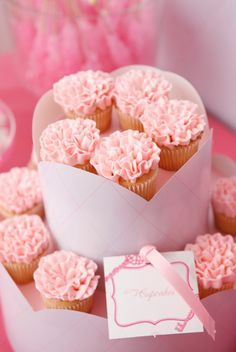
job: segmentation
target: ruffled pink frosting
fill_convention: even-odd
[[[91,260],[77,255],[71,252],[60,250],[41,258],[38,268],[34,274],[35,283],[38,290],[42,295],[49,299],[56,299],[69,301],[86,299],[93,294],[97,286],[99,278],[95,273],[97,269],[97,265]]]
[[[229,280],[232,275],[236,275],[236,243],[234,243],[233,237],[229,235],[224,236],[219,233],[212,234],[214,235],[208,234],[202,236],[198,236],[196,240],[196,244],[187,244],[184,250],[189,250],[194,252],[197,276],[199,281],[204,288],[212,287],[218,289],[224,284],[225,280]]]
[[[115,84],[115,98],[117,107],[124,113],[132,117],[139,118],[142,114],[147,104],[157,102],[161,100],[166,100],[169,93],[172,88],[172,84],[166,80],[162,74],[155,70],[148,69],[144,70],[139,69],[137,70],[131,69],[122,75],[117,77]]]
[[[95,153],[90,162],[96,169],[99,175],[101,175],[116,182],[121,178],[135,183],[137,178],[158,167],[160,150],[152,140],[143,133],[139,133],[138,131],[131,130],[127,130],[123,132],[117,131],[108,136],[101,139],[99,144],[95,151]]]
[[[89,119],[76,118],[78,119],[63,119],[49,125],[47,127],[43,132],[40,138],[40,155],[42,160],[62,163],[67,164],[72,166],[77,165],[82,165],[89,161],[100,138],[100,132],[96,127],[96,122]]]
[[[229,217],[233,218],[236,217],[236,176],[232,176],[234,177],[230,177],[222,178],[218,179],[213,190],[212,195],[212,200],[213,208],[214,208],[216,212],[224,214]]]
[[[48,248],[49,242],[49,234],[41,218],[37,215],[22,215],[10,218],[0,222],[0,261],[10,263],[30,263],[36,259]]]
[[[190,101],[173,99],[161,104],[155,104],[147,106],[143,114],[140,118],[146,133],[160,146],[166,146],[170,148],[179,145],[188,145],[191,140],[194,140],[199,137],[204,130],[206,124],[203,116],[197,112],[198,106]]]
[[[16,214],[21,214],[31,209],[42,202],[42,196],[39,177],[37,170],[31,170],[25,167],[18,168],[13,168],[8,172],[0,174],[0,207],[1,207]]]
[[[69,113],[73,112],[79,116],[93,114],[97,108],[103,110],[112,105],[114,83],[114,79],[110,74],[100,71],[95,71],[89,70],[87,71],[81,71],[77,73],[66,76],[53,85],[53,93],[55,102],[62,106],[65,112]]]

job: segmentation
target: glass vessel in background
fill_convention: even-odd
[[[124,65],[135,64],[145,64],[154,65],[156,61],[157,10],[158,0],[22,0],[7,0],[11,21],[11,25],[17,57],[20,61],[19,70],[26,86],[37,95],[41,94],[52,86],[52,83],[64,75],[87,69],[110,71]]]

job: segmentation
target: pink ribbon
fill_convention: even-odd
[[[171,264],[158,252],[154,246],[149,245],[141,248],[140,255],[143,257],[149,262],[164,276],[180,295],[182,297],[202,323],[204,327],[213,340],[215,340],[215,322],[213,318],[209,314],[199,299],[195,296],[194,292],[190,289],[186,282],[181,278]]]

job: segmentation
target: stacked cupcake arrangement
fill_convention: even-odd
[[[82,257],[71,252],[61,251],[56,251],[51,254],[47,254],[51,248],[51,240],[50,233],[43,220],[44,218],[43,203],[38,171],[23,167],[16,167],[7,172],[0,174],[0,212],[1,216],[0,229],[0,260],[14,281],[18,284],[27,284],[35,280],[35,284],[42,296],[45,306],[49,308],[61,308],[72,309],[87,312],[91,310],[94,293],[98,283],[99,276],[95,275],[97,266],[92,260]]]
[[[158,167],[176,172],[197,150],[206,125],[204,118],[198,111],[198,105],[186,100],[168,99],[172,86],[157,70],[130,70],[115,79],[108,73],[88,71],[68,76],[55,83],[53,89],[55,101],[63,107],[66,117],[47,126],[43,131],[40,138],[40,157],[42,161],[61,163],[99,175],[117,183],[147,200],[151,199],[155,194],[158,175]],[[38,171],[23,167],[13,169],[0,175],[0,212],[2,219],[0,223],[0,260],[15,282],[21,285],[34,281],[46,308],[69,309],[90,313],[95,292],[100,278],[96,273],[97,265],[93,260],[65,250],[59,250],[49,254],[51,245],[50,234],[43,220],[44,214]],[[236,245],[232,236],[236,234],[236,177],[218,180],[212,194],[212,205],[214,210],[216,227],[222,232],[197,237],[195,244],[187,244],[185,248],[194,252],[199,289],[201,299],[212,293],[234,287],[236,280]],[[111,124],[113,107],[117,112],[122,130],[104,136],[100,135],[107,130]]]
[[[114,181],[148,200],[156,194],[157,171],[159,166],[165,170],[175,171],[185,164],[198,149],[199,143],[206,125],[204,118],[198,111],[198,106],[192,102],[186,100],[168,99],[172,86],[159,71],[148,69],[132,69],[115,79],[110,74],[99,71],[84,71],[64,77],[53,86],[54,101],[61,106],[67,118],[48,125],[42,133],[40,140],[40,154],[41,160],[62,163],[89,171]],[[117,131],[105,136],[100,135],[111,126],[113,107],[117,111],[122,131]]]

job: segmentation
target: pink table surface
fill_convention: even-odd
[[[16,66],[14,64],[14,58],[10,55],[7,55],[0,57],[0,99],[6,102],[12,110],[15,116],[17,125],[16,137],[13,145],[0,164],[0,171],[5,171],[14,166],[19,166],[26,165],[30,157],[32,145],[31,129],[32,115],[37,98],[30,93],[30,92],[23,88],[17,76]],[[213,152],[227,155],[236,161],[235,132],[230,129],[219,121],[209,115],[209,121],[210,125],[214,130],[214,135]],[[4,325],[0,312],[0,352],[8,352],[12,351],[4,331]]]

